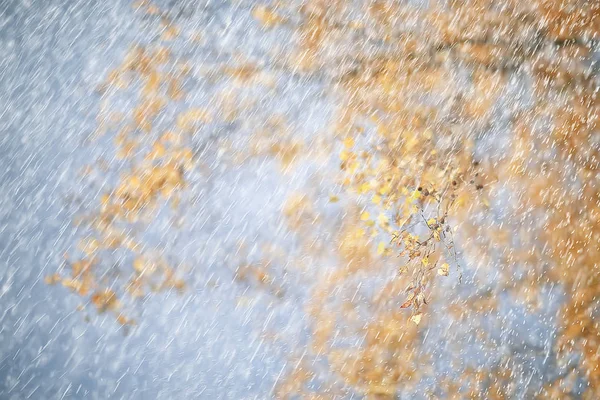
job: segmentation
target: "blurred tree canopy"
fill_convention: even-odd
[[[325,398],[357,394],[376,399],[419,394],[435,398],[599,398],[600,389],[600,108],[598,71],[600,28],[600,2],[572,0],[359,1],[307,0],[299,4],[283,2],[251,6],[250,15],[265,33],[282,28],[291,33],[296,46],[279,53],[271,66],[308,78],[319,78],[335,96],[335,118],[326,135],[328,154],[339,162],[341,192],[329,201],[345,200],[346,215],[331,239],[318,234],[318,212],[308,196],[294,197],[284,208],[283,217],[307,252],[316,252],[314,243],[335,252],[340,266],[312,278],[307,308],[311,338],[275,389],[279,398]],[[176,116],[171,130],[156,132],[155,122],[173,102],[185,100],[185,80],[194,68],[187,61],[172,57],[169,42],[178,37],[177,18],[144,0],[134,5],[146,16],[154,17],[161,29],[160,44],[153,48],[135,47],[99,90],[106,95],[139,82],[139,104],[129,113],[113,113],[99,124],[98,136],[113,130],[116,155],[131,162],[116,184],[81,221],[91,230],[77,257],[69,257],[66,270],[48,278],[89,297],[99,312],[113,312],[121,324],[133,325],[120,301],[167,289],[185,290],[184,275],[138,241],[130,226],[151,219],[161,198],[176,208],[188,174],[201,167],[192,150],[190,136],[216,119],[235,120],[240,112],[222,98],[216,111],[192,108]],[[498,351],[498,339],[476,322],[498,312],[503,295],[509,293],[533,311],[545,307],[543,292],[556,286],[562,295],[553,341],[546,350],[515,343],[514,354],[544,358],[551,367],[538,383],[524,382],[515,356]],[[493,364],[480,365],[459,349],[450,352],[451,372],[440,374],[426,333],[444,318],[472,327],[483,352],[499,352]],[[246,148],[250,157],[273,156],[287,169],[302,156],[303,145],[275,135]],[[243,61],[209,72],[237,85],[265,84],[262,66]],[[236,277],[285,299],[285,291],[267,266],[246,265],[238,270]],[[107,283],[108,267],[102,267],[102,253],[119,250],[127,253],[131,276],[118,287]],[[493,282],[480,287],[472,266],[480,265]],[[270,132],[285,130],[283,121],[269,120]]]

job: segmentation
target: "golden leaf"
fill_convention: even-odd
[[[377,253],[378,255],[382,255],[385,251],[385,244],[384,242],[380,242],[378,245],[377,249]]]
[[[410,319],[411,321],[417,325],[419,325],[421,321],[422,317],[422,313],[420,313],[413,315]]]
[[[445,263],[441,265],[441,267],[437,270],[438,274],[442,276],[448,276],[449,274],[449,265],[446,263]]]
[[[383,226],[387,225],[389,221],[389,219],[385,214],[381,213],[378,216],[378,223]]]
[[[410,307],[413,303],[414,302],[414,298],[416,297],[414,293],[411,293],[408,298],[400,307],[401,309]]]

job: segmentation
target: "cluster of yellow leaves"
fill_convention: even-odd
[[[318,221],[319,217],[313,206],[313,205],[310,199],[306,194],[300,193],[295,193],[288,197],[283,209],[283,215],[286,217],[287,223],[291,230],[303,233],[311,229],[311,225]]]
[[[181,131],[190,133],[194,131],[198,124],[203,124],[210,123],[212,119],[207,111],[200,109],[191,109],[178,115],[177,120],[177,126]]]
[[[290,129],[285,122],[284,118],[280,116],[273,116],[266,122],[264,130],[257,131],[251,138],[249,145],[246,151],[249,157],[255,157],[266,156],[277,159],[280,162],[283,172],[289,172],[296,161],[301,158],[302,152],[305,148],[304,143],[297,139],[293,139],[290,134]]]
[[[392,280],[379,300],[386,303],[405,292],[408,285],[408,297],[402,306],[418,309],[426,301],[424,290],[437,272],[438,277],[450,275],[450,265],[439,260],[443,257],[455,258],[453,230],[448,226],[450,218],[464,223],[463,236],[482,238],[472,242],[471,247],[510,244],[504,229],[470,227],[470,218],[478,210],[490,209],[489,191],[497,179],[513,184],[520,181],[524,187],[513,187],[520,202],[513,211],[527,215],[532,209],[549,219],[530,242],[521,237],[524,250],[512,249],[502,257],[511,267],[520,259],[531,265],[547,258],[555,266],[551,270],[552,279],[566,285],[569,299],[563,314],[562,349],[581,352],[583,360],[580,367],[589,383],[589,399],[600,393],[598,323],[594,323],[595,300],[600,292],[596,261],[599,259],[598,160],[600,160],[594,136],[600,121],[596,81],[583,68],[589,62],[591,39],[597,39],[600,33],[600,5],[584,1],[535,0],[532,4],[509,0],[499,3],[490,0],[432,2],[428,8],[411,9],[410,5],[378,0],[368,6],[359,26],[343,19],[345,7],[334,1],[331,7],[335,12],[323,13],[322,1],[309,1],[303,6],[299,14],[305,18],[298,30],[300,49],[296,65],[301,71],[340,69],[332,73],[347,95],[335,132],[343,138],[343,150],[339,154],[342,170],[347,174],[343,182],[359,198],[371,201],[358,216],[366,227],[353,237],[366,242],[375,235],[387,232],[409,262],[398,276],[414,270],[412,281]],[[477,134],[488,128],[493,110],[514,71],[528,72],[533,83],[536,107],[516,117],[510,128],[516,150],[498,166],[474,159]],[[382,373],[372,376],[368,367],[353,360],[363,350],[346,350],[341,363],[329,363],[333,371],[345,377],[350,386],[361,392],[393,398],[400,382],[381,385]],[[504,386],[512,380],[510,370],[479,371],[464,370],[465,379],[474,380],[469,394],[462,386],[448,387],[447,396],[479,396],[484,393],[503,399],[510,391]],[[368,257],[353,254],[354,245],[339,247],[342,254],[347,253],[359,266],[334,279],[338,286],[353,280],[355,271],[375,272],[377,269]],[[382,52],[339,54],[347,34],[358,46],[369,47],[375,37],[390,45]],[[315,313],[316,325],[323,324],[330,328],[315,330],[319,343],[339,333],[330,312]],[[401,31],[396,22],[406,16],[421,22],[427,30]],[[337,58],[351,59],[346,69],[325,55],[331,42],[338,40]],[[353,133],[376,129],[381,139],[361,148],[363,140]],[[532,132],[540,120],[552,121],[556,126],[549,141],[548,134]],[[456,80],[456,68],[471,74],[471,86]],[[350,26],[371,28],[363,43]],[[392,217],[378,227],[372,216],[381,212]],[[420,310],[409,317],[416,325],[423,321]],[[499,378],[481,385],[483,375],[491,373]],[[385,240],[379,243],[376,252],[383,255],[387,249]],[[543,159],[559,150],[559,161]],[[543,247],[544,251],[529,251],[528,244]],[[539,276],[522,282],[539,285]],[[577,184],[567,174],[572,171],[577,175]],[[480,261],[490,256],[484,247]],[[494,309],[494,301],[491,299],[485,309]],[[426,96],[435,96],[435,106]],[[369,376],[368,384],[359,379]]]
[[[154,210],[161,200],[171,201],[173,207],[179,203],[178,194],[186,187],[185,174],[194,167],[192,150],[186,146],[186,135],[192,134],[199,124],[209,122],[209,118],[202,110],[192,109],[178,116],[174,130],[158,134],[154,131],[153,123],[170,101],[182,100],[181,81],[189,70],[186,65],[171,62],[171,55],[168,48],[160,46],[151,51],[139,46],[131,49],[121,66],[112,71],[100,89],[108,94],[129,87],[133,81],[141,83],[140,99],[129,115],[121,115],[117,122],[121,125],[114,139],[116,157],[128,161],[129,169],[121,173],[117,184],[100,196],[98,207],[90,212],[82,221],[92,230],[92,236],[82,241],[79,250],[83,255],[74,262],[67,262],[71,275],[64,278],[57,274],[47,277],[46,282],[50,284],[59,283],[82,296],[89,296],[90,303],[100,312],[112,312],[120,324],[131,325],[136,322],[123,314],[123,302],[119,299],[128,294],[132,299],[143,297],[147,292],[169,289],[183,290],[185,285],[172,267],[159,256],[146,254],[128,225],[151,220]],[[128,282],[116,285],[117,289],[108,289],[114,285],[111,280],[120,278],[107,274],[108,262],[103,260],[103,256],[113,254],[117,251],[122,251],[133,256]],[[95,168],[89,167],[89,176]]]
[[[262,24],[262,26],[268,29],[286,22],[285,18],[279,15],[273,10],[264,5],[260,5],[253,8],[252,16]]]

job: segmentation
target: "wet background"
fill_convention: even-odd
[[[35,398],[269,398],[289,361],[289,353],[305,344],[307,324],[304,310],[312,276],[327,266],[327,255],[303,270],[289,269],[284,262],[273,271],[285,294],[282,298],[233,279],[241,260],[260,259],[260,243],[275,243],[289,253],[302,255],[302,249],[280,218],[286,198],[296,191],[310,192],[327,205],[340,160],[327,154],[339,144],[319,142],[333,117],[336,96],[322,83],[328,72],[306,76],[281,67],[277,61],[293,43],[291,31],[285,27],[265,33],[251,16],[251,2],[163,2],[181,32],[170,46],[176,57],[190,61],[193,71],[184,88],[189,95],[184,104],[170,104],[164,114],[173,116],[189,107],[209,105],[214,95],[232,82],[204,79],[205,70],[232,62],[242,53],[267,71],[267,89],[235,87],[237,99],[246,97],[254,102],[235,122],[216,120],[192,139],[191,147],[208,172],[190,174],[182,206],[174,210],[164,206],[140,236],[145,243],[161,244],[172,264],[185,263],[187,290],[182,294],[171,291],[151,295],[130,306],[138,326],[128,331],[109,314],[97,314],[91,309],[77,311],[83,300],[65,288],[44,284],[44,277],[55,272],[83,234],[72,223],[77,212],[96,203],[104,185],[116,179],[119,171],[82,180],[81,169],[100,156],[116,167],[110,140],[87,141],[97,127],[97,116],[103,97],[96,91],[110,70],[121,64],[131,45],[154,43],[159,34],[155,23],[136,12],[129,1],[0,1],[0,314],[0,399]],[[555,375],[555,366],[548,361],[560,291],[549,287],[544,293],[547,303],[539,313],[528,313],[525,307],[502,296],[499,315],[475,325],[490,324],[505,354],[516,352],[510,344],[535,350],[522,359],[514,357],[523,390]],[[271,130],[266,120],[276,113],[285,115],[295,139],[314,151],[314,156],[301,161],[291,173],[283,171],[279,161],[266,156],[235,162],[221,149],[224,142],[242,147],[256,128]],[[439,344],[437,369],[452,370],[448,354],[460,346],[465,357],[491,363],[499,357],[471,344],[468,336],[449,320],[442,321],[424,332],[425,343]],[[337,231],[343,212],[342,206],[328,205],[320,215],[326,222],[317,235],[324,241]],[[136,90],[132,89],[110,99],[125,109],[131,105]],[[491,133],[481,142],[502,147],[503,137]],[[466,283],[479,273],[476,262],[465,268]],[[273,331],[287,338],[279,343],[267,338]],[[240,256],[240,241],[246,242],[247,252]],[[197,42],[191,37],[201,29],[203,38]],[[451,331],[454,348],[445,342]],[[176,228],[173,220],[185,221]],[[467,285],[462,291],[477,290]]]

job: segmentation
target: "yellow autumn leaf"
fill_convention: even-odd
[[[379,194],[382,195],[386,195],[390,192],[391,188],[389,185],[386,185],[379,189]]]
[[[366,182],[359,187],[359,193],[363,194],[369,191],[371,187],[370,183]]]
[[[449,274],[449,264],[445,263],[441,265],[437,272],[438,272],[439,275],[444,276],[448,276]]]
[[[410,136],[412,137],[409,137],[405,144],[407,153],[408,152],[410,152],[419,142],[414,136]]]
[[[489,200],[485,197],[482,197],[482,201],[485,206],[485,207],[489,208],[490,206]]]
[[[138,272],[143,272],[143,271],[145,268],[145,264],[146,264],[143,258],[139,257],[134,260],[133,265],[134,269]]]
[[[419,313],[414,315],[409,319],[418,326],[421,321],[422,317],[422,313]]]
[[[407,200],[407,203],[413,202],[413,201],[418,199],[421,198],[421,194],[418,190],[414,190],[411,195]]]
[[[381,225],[386,225],[388,223],[389,219],[385,214],[381,213],[380,213],[378,217],[378,223]]]
[[[384,242],[380,242],[378,245],[377,249],[377,253],[378,255],[382,255],[385,251],[385,244]]]
[[[427,266],[429,263],[428,257],[424,257],[421,261],[424,266]]]
[[[362,221],[365,221],[369,219],[370,217],[370,213],[366,211],[362,213],[360,218],[361,218]]]
[[[346,148],[350,148],[354,146],[355,144],[355,142],[353,138],[351,137],[347,137],[344,141],[344,145]]]

